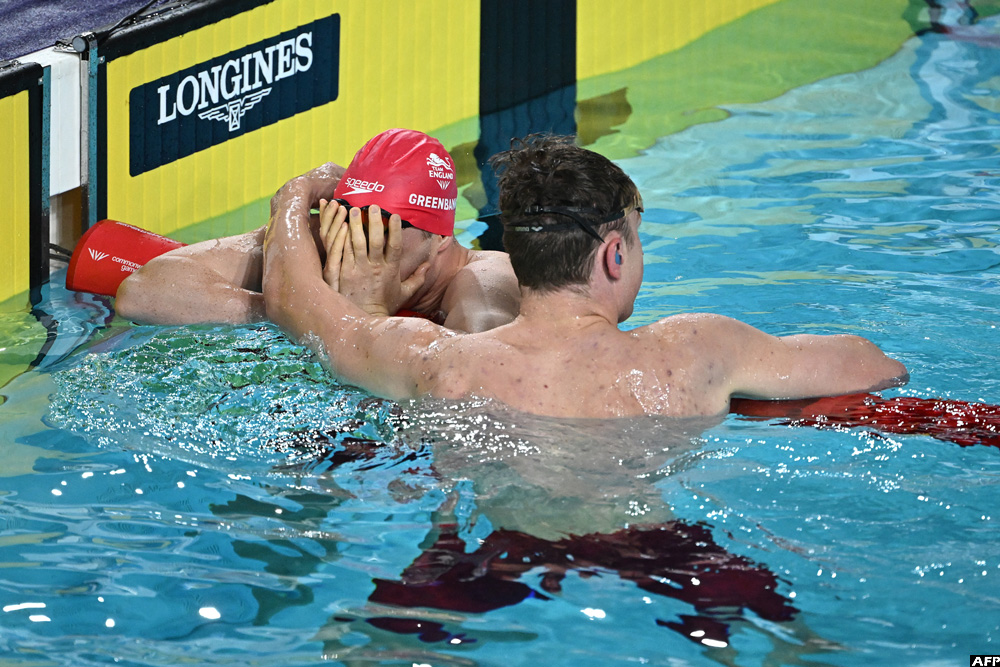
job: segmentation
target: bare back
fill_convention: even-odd
[[[521,411],[559,417],[621,417],[647,414],[682,417],[716,415],[726,412],[732,395],[771,399],[842,394],[879,389],[905,382],[905,369],[863,338],[846,335],[773,337],[731,318],[708,314],[671,316],[655,324],[624,332],[600,318],[565,325],[557,320],[542,322],[520,318],[506,327],[472,336],[455,337],[439,341],[433,354],[423,355],[418,364],[426,364],[421,392],[448,398],[475,396],[493,398]]]
[[[675,416],[712,415],[727,411],[729,392],[720,374],[726,369],[704,353],[697,336],[697,327],[680,320],[624,333],[608,323],[597,323],[571,332],[554,326],[542,328],[516,319],[511,325],[483,334],[452,339],[441,344],[441,373],[435,373],[430,393],[454,399],[473,395],[494,398],[514,408],[535,414],[563,417],[621,417],[648,414]]]

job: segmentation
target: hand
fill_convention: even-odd
[[[391,315],[396,313],[423,284],[429,264],[425,263],[404,281],[399,272],[402,253],[402,231],[399,215],[390,216],[388,234],[383,223],[381,210],[375,204],[368,208],[367,238],[361,209],[351,209],[349,213],[335,202],[320,200],[320,232],[327,250],[327,260],[324,269],[324,278],[328,284],[371,315]]]
[[[323,270],[323,278],[328,285],[336,291],[340,292],[340,276],[343,252],[348,228],[345,222],[349,210],[342,206],[338,202],[321,199],[319,203],[319,233],[322,246],[326,253],[326,258]]]

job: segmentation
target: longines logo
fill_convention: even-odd
[[[255,92],[200,113],[198,118],[225,121],[228,125],[230,132],[239,131],[241,118],[258,102],[271,91],[270,87],[263,90]]]
[[[130,94],[130,174],[134,176],[334,100],[338,97],[339,77],[340,15],[335,14],[134,88]]]

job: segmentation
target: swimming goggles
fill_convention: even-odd
[[[357,208],[361,210],[363,215],[366,216],[371,205],[355,206],[349,203],[346,199],[339,198],[331,200],[350,210],[352,208]],[[382,217],[387,223],[392,214],[388,211],[380,207]],[[401,228],[414,227],[412,223],[401,218]]]
[[[594,214],[595,210],[591,208],[551,206],[553,207],[532,206],[523,210],[517,217],[526,217],[548,215],[558,215],[571,218],[573,222],[542,225],[508,225],[508,230],[516,232],[544,232],[563,231],[570,229],[579,228],[600,242],[604,242],[603,238],[593,227],[607,223],[623,218],[633,207],[621,209],[593,222],[587,220],[584,216]],[[640,213],[642,208],[636,208]]]

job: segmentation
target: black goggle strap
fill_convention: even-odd
[[[571,218],[573,223],[559,223],[544,225],[508,225],[508,229],[515,232],[543,232],[564,231],[578,227],[603,244],[604,239],[594,228],[594,224],[599,225],[617,220],[625,215],[625,211],[621,210],[614,212],[603,218],[592,223],[583,216],[594,214],[594,209],[574,207],[550,207],[532,206],[523,210],[518,217],[526,216],[559,215]]]
[[[359,208],[366,216],[370,205],[358,206],[352,206],[346,199],[339,198],[331,200],[350,210],[352,208]],[[391,217],[392,213],[384,209],[380,208],[383,219],[387,220]],[[401,218],[401,228],[414,227],[414,225],[410,222]]]

